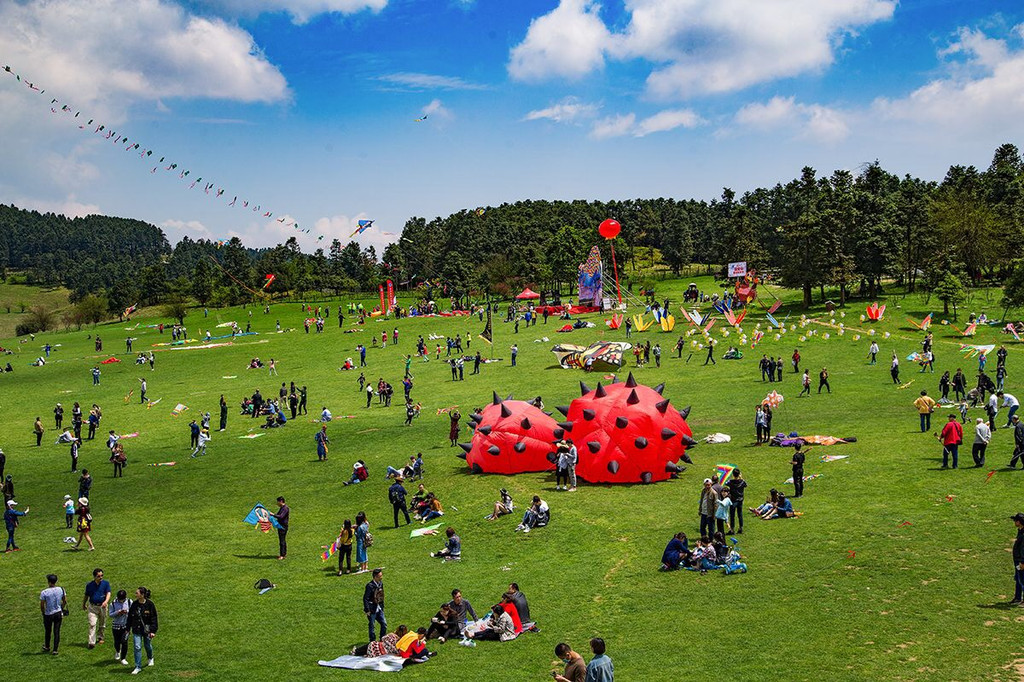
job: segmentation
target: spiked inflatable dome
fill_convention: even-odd
[[[553,442],[557,439],[554,432],[557,427],[554,419],[529,403],[512,399],[501,400],[495,392],[492,404],[486,407],[480,416],[471,417],[476,423],[472,442],[459,444],[466,452],[465,459],[474,473],[486,473],[507,474],[548,471],[555,467],[546,457],[553,449]]]

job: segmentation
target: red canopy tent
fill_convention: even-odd
[[[515,297],[517,300],[534,299],[539,299],[541,295],[533,291],[528,287]]]

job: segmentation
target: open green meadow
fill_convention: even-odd
[[[417,335],[473,335],[471,351],[492,352],[477,336],[484,326],[475,316],[374,322],[345,335],[338,327],[334,300],[324,334],[304,333],[299,303],[252,309],[253,335],[219,348],[174,350],[152,346],[170,340],[170,330],[131,326],[171,322],[154,312],[125,323],[2,342],[16,371],[0,375],[0,440],[21,508],[32,507],[16,535],[22,551],[0,555],[0,662],[12,681],[95,680],[129,673],[112,658],[110,644],[88,651],[81,592],[94,567],[102,567],[115,590],[148,586],[161,616],[154,667],[143,669],[142,679],[371,680],[380,674],[319,668],[316,661],[343,655],[367,637],[361,599],[368,575],[336,577],[337,563],[319,559],[345,519],[365,510],[375,537],[369,565],[384,567],[388,625],[424,626],[457,586],[482,615],[513,580],[521,585],[540,630],[508,643],[481,642],[476,648],[430,642],[438,657],[400,673],[406,680],[549,680],[554,645],[565,640],[589,659],[588,638],[603,636],[621,680],[667,680],[698,675],[717,680],[1019,680],[1021,610],[1005,605],[1013,593],[1011,514],[1024,509],[1019,492],[1023,473],[1006,471],[1014,439],[1008,430],[995,434],[985,470],[971,468],[972,426],[967,427],[958,470],[941,470],[941,445],[920,431],[913,401],[922,387],[935,396],[941,371],[962,367],[972,381],[978,364],[959,355],[960,338],[935,307],[936,373],[923,375],[907,358],[924,336],[906,322],[930,311],[921,297],[893,298],[882,323],[861,323],[862,301],[831,317],[819,308],[801,329],[799,307],[786,305],[774,315],[788,327],[778,341],[773,330],[739,362],[720,359],[738,335],[715,324],[717,366],[703,366],[704,352],[687,348],[678,360],[671,348],[688,327],[677,311],[687,280],[659,283],[659,299],[669,295],[678,321],[672,334],[655,327],[630,339],[662,344],[662,366],[624,369],[651,387],[661,382],[676,409],[692,405],[689,422],[696,438],[724,431],[733,441],[691,449],[694,464],[677,479],[650,485],[598,486],[581,483],[577,493],[555,492],[554,474],[472,475],[447,441],[449,420],[436,410],[457,404],[464,417],[493,396],[542,397],[549,411],[578,397],[580,379],[593,387],[603,376],[558,368],[551,346],[625,337],[604,325],[605,314],[584,316],[598,326],[557,335],[557,319],[518,331],[496,314],[492,363],[455,384],[445,363],[415,361],[413,399],[423,403],[422,416],[405,428],[401,386],[405,354],[414,352]],[[765,522],[748,517],[739,545],[750,571],[739,575],[658,572],[661,553],[675,531],[697,537],[700,482],[721,462],[739,465],[749,483],[745,507],[754,506],[790,476],[790,449],[753,447],[753,408],[774,388],[786,397],[773,420],[773,431],[857,437],[857,443],[809,450],[806,474],[822,473],[794,503],[802,518]],[[383,471],[423,451],[428,489],[436,492],[463,543],[463,561],[442,564],[427,555],[443,545],[439,537],[410,539],[408,527],[393,528]],[[68,425],[72,402],[103,407],[101,430],[82,447],[80,464],[93,472],[94,553],[66,546],[62,498],[77,491],[78,474],[69,473],[69,447],[54,445],[53,406],[63,402]],[[261,421],[239,416],[238,403],[258,387],[269,398],[288,381],[308,387],[308,415],[251,440]],[[338,371],[355,346],[398,326],[400,345],[368,349],[367,379],[383,377],[395,387],[394,404],[366,409],[355,371]],[[57,573],[72,602],[59,657],[43,655],[38,595],[49,572]],[[513,532],[518,517],[484,520],[503,486],[522,507],[537,493],[552,506],[552,524],[527,535]],[[288,560],[276,561],[277,539],[241,522],[255,502],[271,505],[282,494],[292,509]],[[788,363],[795,347],[813,373],[827,365],[833,393],[798,398],[799,380]],[[1020,346],[996,327],[984,327],[972,343],[1006,343],[1009,350],[1007,391],[1017,392],[1024,367]],[[248,310],[193,308],[185,321],[191,337],[232,319],[245,328]],[[206,458],[189,459],[189,422],[210,410],[214,430]],[[140,435],[124,442],[130,464],[115,481],[104,443],[107,430]],[[330,460],[317,462],[313,421],[326,404],[338,419],[329,424]],[[762,384],[757,364],[762,352],[785,358],[783,384]],[[977,294],[970,309],[999,317],[998,295]],[[129,334],[137,351],[157,350],[155,372],[124,351]],[[370,466],[369,482],[343,487],[357,457]],[[889,378],[889,358],[895,349],[908,387],[900,391]],[[245,367],[254,356],[277,361],[279,377]],[[121,363],[102,366],[102,385],[92,386],[90,367],[113,353]],[[59,345],[44,368],[29,366],[46,342]],[[216,432],[220,394],[230,403],[227,432]],[[742,328],[768,327],[762,309],[755,305]],[[881,348],[878,366],[866,363],[871,328]],[[39,415],[48,430],[36,449],[31,425]],[[139,377],[147,378],[152,408],[139,403]],[[252,585],[264,576],[279,586],[261,597]],[[519,344],[519,367],[509,367],[509,346]],[[932,423],[937,432],[949,411],[940,408]],[[102,355],[92,349],[97,332],[105,342]],[[178,402],[190,408],[177,418],[170,413]],[[824,464],[823,454],[850,455]]]

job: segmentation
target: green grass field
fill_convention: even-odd
[[[875,327],[883,361],[868,367],[863,303],[847,308],[845,334],[817,323],[765,340],[742,360],[703,367],[703,352],[678,360],[670,350],[685,327],[633,336],[662,343],[662,367],[633,370],[641,384],[666,383],[665,395],[679,408],[692,404],[689,422],[697,438],[716,431],[733,435],[731,444],[699,446],[691,452],[695,463],[677,479],[648,486],[582,486],[575,495],[554,491],[554,475],[472,476],[447,442],[448,419],[435,410],[456,404],[465,415],[497,392],[526,399],[541,394],[549,409],[578,397],[581,378],[593,386],[601,377],[558,368],[550,349],[555,342],[623,338],[593,315],[597,328],[555,335],[556,320],[514,333],[496,317],[494,356],[507,359],[455,384],[443,362],[414,363],[415,397],[424,411],[411,428],[403,427],[400,379],[417,335],[473,333],[472,351],[483,346],[476,317],[399,320],[400,345],[369,350],[367,378],[385,377],[397,388],[394,407],[364,409],[354,373],[337,371],[358,343],[396,325],[370,321],[360,333],[341,334],[333,315],[324,334],[303,334],[298,303],[253,312],[254,335],[217,349],[158,351],[155,372],[135,366],[123,343],[132,334],[137,352],[170,337],[116,323],[80,332],[39,335],[29,344],[5,341],[15,373],[0,375],[0,440],[22,509],[32,507],[16,536],[23,551],[0,556],[0,657],[12,680],[103,679],[129,672],[113,662],[109,645],[89,651],[80,595],[94,567],[102,567],[115,589],[148,585],[161,615],[155,667],[142,672],[143,679],[378,679],[378,673],[328,670],[316,665],[366,641],[361,595],[367,576],[335,576],[336,565],[318,557],[346,519],[365,509],[376,538],[369,564],[385,566],[388,623],[424,626],[455,586],[483,613],[514,579],[527,595],[541,633],[469,649],[447,642],[433,661],[403,671],[405,680],[547,679],[557,642],[566,640],[589,659],[588,638],[603,635],[621,680],[670,680],[698,673],[717,680],[1018,680],[1020,610],[1003,606],[1012,594],[1012,513],[1022,509],[1019,473],[1004,471],[1013,443],[1008,430],[995,435],[986,469],[940,470],[941,448],[931,435],[920,434],[912,402],[921,387],[935,394],[940,371],[961,366],[973,378],[978,361],[961,359],[953,329],[935,324],[937,372],[924,375],[904,359],[924,336],[905,322],[928,312],[922,300],[911,296]],[[807,484],[798,520],[764,522],[749,518],[740,545],[751,571],[743,575],[658,572],[661,550],[675,531],[698,535],[697,501],[702,479],[720,462],[739,465],[749,481],[747,507],[789,477],[789,450],[753,446],[753,407],[773,388],[787,398],[774,417],[773,430],[858,437],[858,443],[811,450],[805,472],[824,474]],[[104,407],[100,432],[140,433],[125,443],[129,461],[123,479],[114,480],[101,437],[83,446],[81,464],[93,471],[94,552],[68,550],[60,501],[78,489],[66,446],[54,446],[52,406],[77,401]],[[418,451],[425,453],[427,488],[437,493],[463,540],[464,560],[443,566],[428,556],[442,541],[392,529],[383,471]],[[258,423],[238,415],[237,404],[258,386],[267,397],[292,380],[309,388],[309,415],[257,439],[243,439]],[[43,655],[38,596],[48,572],[57,572],[73,603],[59,658]],[[551,503],[553,524],[528,535],[514,533],[515,519],[483,520],[502,486],[522,504],[535,492]],[[271,504],[280,493],[293,509],[287,561],[276,561],[276,539],[240,522],[255,501]],[[219,395],[231,405],[227,432],[214,434],[206,458],[189,460],[189,421],[209,409],[216,425]],[[799,381],[787,365],[795,346],[811,369],[830,368],[833,393],[798,399]],[[316,462],[313,418],[325,404],[341,419],[328,426],[332,444],[328,463]],[[1009,391],[1019,390],[1020,346],[992,327],[981,330],[975,343],[1009,343]],[[192,336],[220,322],[248,319],[242,310],[193,310],[186,321]],[[762,384],[756,362],[764,351],[787,359],[782,386]],[[91,386],[95,332],[123,362],[104,366],[101,386]],[[370,482],[343,487],[356,457],[369,463]],[[901,358],[906,391],[891,385],[887,360],[894,349]],[[277,359],[280,377],[245,368],[252,356]],[[28,366],[46,341],[61,345],[44,368]],[[31,425],[39,414],[48,428],[42,448],[35,448]],[[152,409],[138,403],[138,377],[148,378]],[[279,587],[260,597],[251,586],[265,576]],[[520,344],[519,368],[508,367],[508,347]],[[776,317],[798,324],[801,311],[781,309]],[[664,283],[675,302],[687,281]],[[737,336],[723,337],[718,322],[718,357]],[[764,315],[753,312],[743,325],[749,334]],[[839,462],[819,463],[824,453],[850,455]],[[178,401],[190,407],[181,417],[170,416]],[[295,332],[274,334],[275,320]],[[798,342],[812,328],[818,336]]]
[[[29,308],[36,305],[41,305],[47,308],[58,310],[68,305],[68,290],[61,288],[46,288],[24,285],[0,284],[0,337],[5,339],[14,335],[17,325],[25,321],[29,315]],[[22,305],[26,306],[23,313]]]

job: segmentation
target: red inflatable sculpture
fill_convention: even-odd
[[[529,403],[512,399],[501,400],[495,392],[492,404],[486,407],[480,415],[474,415],[470,418],[476,423],[472,442],[458,444],[467,453],[463,456],[474,473],[509,474],[548,471],[554,468],[547,455],[554,450],[553,442],[562,436],[555,435],[558,425],[554,419]]]
[[[650,483],[667,479],[679,471],[678,460],[691,462],[685,451],[696,444],[686,420],[690,408],[679,411],[673,408],[669,400],[662,397],[663,383],[654,389],[637,384],[631,373],[625,383],[614,383],[591,390],[581,382],[582,396],[573,401],[568,408],[558,408],[568,418],[554,432],[555,438],[565,433],[575,444],[580,455],[576,471],[578,476],[591,483]]]

